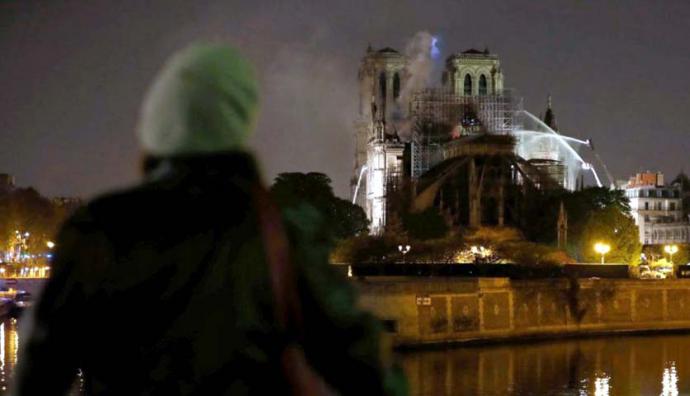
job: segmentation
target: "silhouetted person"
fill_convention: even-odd
[[[380,355],[378,321],[354,308],[354,294],[347,282],[328,265],[328,239],[318,213],[305,206],[277,212],[261,187],[257,165],[244,148],[254,124],[258,89],[250,66],[232,50],[218,45],[196,45],[176,54],[162,70],[145,99],[138,132],[145,157],[145,180],[139,186],[97,198],[73,215],[59,232],[51,277],[26,324],[30,329],[22,341],[13,395],[64,395],[81,367],[88,395],[264,395],[289,394],[292,381],[281,362],[299,342],[309,364],[338,393],[365,395],[405,393],[403,377],[388,369]]]

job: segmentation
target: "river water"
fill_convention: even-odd
[[[644,336],[628,336],[536,342],[456,348],[441,350],[404,352],[399,356],[411,386],[411,396],[492,395],[673,395],[690,395],[690,335],[650,335]],[[0,323],[0,395],[4,395],[10,377],[17,362],[17,351],[21,342],[17,328],[17,319],[6,319]]]
[[[690,395],[690,335],[645,335],[563,340],[448,349],[436,351],[418,351],[402,354],[402,361],[411,386],[411,395],[422,396],[467,395],[684,395]]]

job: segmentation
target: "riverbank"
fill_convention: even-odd
[[[450,278],[376,277],[353,281],[360,292],[361,305],[383,319],[394,346],[404,348],[436,345],[491,342],[539,338],[552,338],[623,333],[690,330],[690,279],[647,281],[623,279],[573,279],[511,280],[504,278]]]

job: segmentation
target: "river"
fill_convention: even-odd
[[[690,395],[690,335],[679,335],[612,336],[599,338],[550,341],[456,348],[433,351],[416,351],[402,355],[402,362],[411,386],[411,395],[421,396],[468,395],[651,395]]]
[[[666,396],[690,394],[690,335],[647,335],[643,336],[626,336],[503,344],[497,345],[447,348],[443,350],[412,351],[399,354],[401,362],[410,382],[412,396],[493,395],[660,395]],[[17,351],[21,342],[15,318],[0,322],[0,395],[4,394],[10,377],[17,362]]]

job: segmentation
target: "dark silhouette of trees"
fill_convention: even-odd
[[[293,172],[291,173],[281,173],[276,177],[270,190],[278,205],[285,208],[290,207],[298,207],[305,204],[310,205],[320,212],[334,237],[340,239],[367,233],[369,222],[362,208],[348,201],[335,196],[331,186],[331,179],[325,174],[316,172],[304,173]]]
[[[568,216],[568,239],[567,250],[569,254],[581,260],[585,260],[591,252],[591,247],[584,251],[585,232],[592,234],[592,229],[586,229],[591,218],[598,216],[609,221],[611,230],[618,229],[631,234],[626,236],[632,238],[633,231],[625,217],[631,221],[629,201],[622,190],[613,190],[602,187],[592,187],[573,192],[562,190],[540,191],[536,190],[531,192],[525,200],[523,219],[521,229],[528,240],[539,243],[550,244],[556,244],[558,212],[562,201]],[[636,226],[634,232],[634,239],[639,238]],[[594,222],[588,227],[595,227]]]
[[[66,214],[54,205],[52,201],[42,196],[34,188],[16,188],[0,194],[0,242],[6,251],[10,246],[15,236],[16,231],[30,235],[27,241],[29,252],[45,252],[46,242],[53,238]]]

